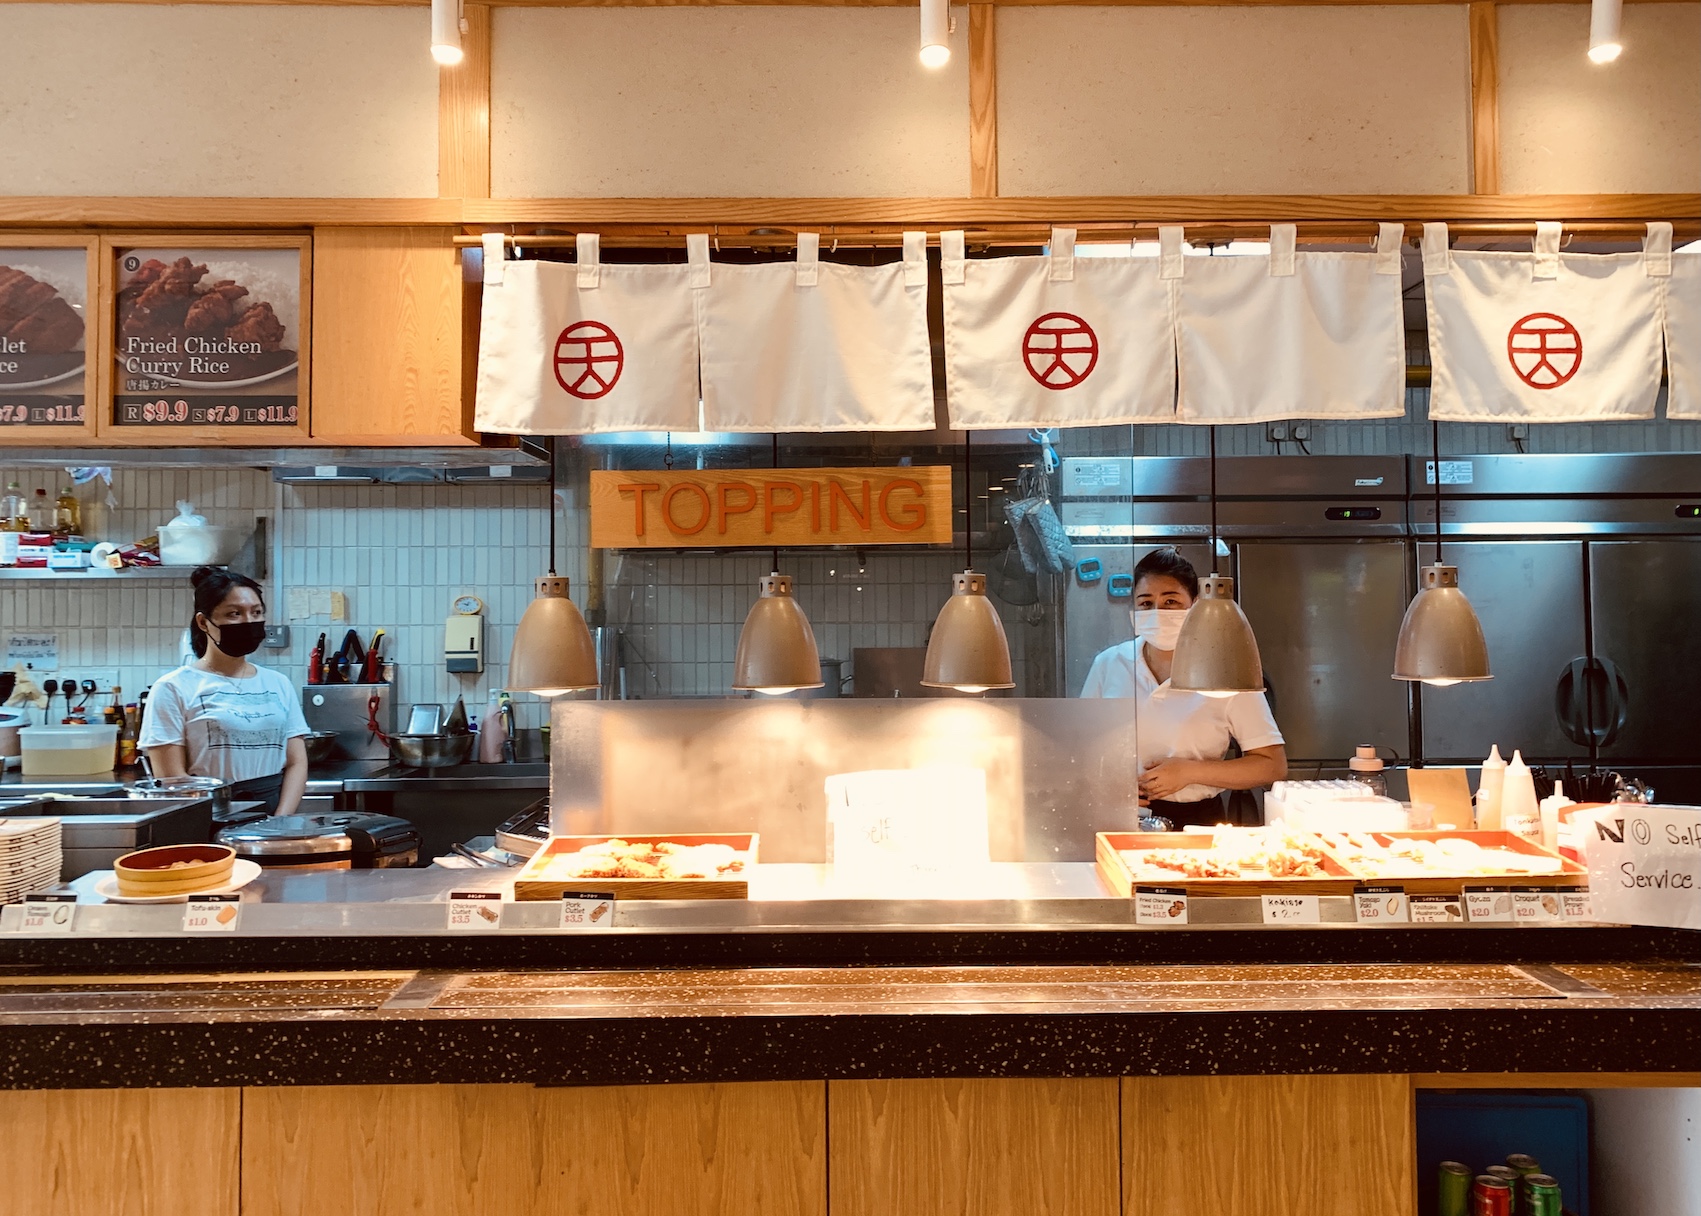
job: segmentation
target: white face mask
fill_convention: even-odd
[[[1134,631],[1152,647],[1165,651],[1173,651],[1176,647],[1182,625],[1189,611],[1185,609],[1135,609],[1132,613]]]

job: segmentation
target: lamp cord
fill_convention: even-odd
[[[556,463],[557,455],[554,437],[550,437],[549,444],[550,464],[548,510],[549,532],[549,574],[552,578],[557,576],[556,562],[557,548],[556,489]]]
[[[972,555],[972,504],[973,498],[971,476],[971,442],[972,432],[965,428],[964,435],[965,516],[965,571],[972,571],[973,564]]]
[[[779,442],[777,432],[771,434],[771,466],[776,470],[779,466]],[[778,575],[779,551],[777,544],[772,551],[772,561],[771,572]]]
[[[1215,426],[1208,426],[1210,490],[1212,577],[1218,576],[1218,526],[1217,503],[1217,452]]]
[[[1442,564],[1442,527],[1441,466],[1439,447],[1439,423],[1432,420],[1432,463],[1435,492],[1436,565]]]

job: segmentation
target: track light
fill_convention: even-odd
[[[458,64],[463,60],[462,35],[465,24],[462,14],[462,0],[431,0],[431,55],[439,65],[450,66]]]
[[[1622,0],[1592,0],[1591,12],[1589,58],[1595,64],[1605,64],[1615,61],[1622,52],[1621,30],[1622,16]]]
[[[948,0],[920,0],[920,58],[922,65],[930,69],[938,69],[948,63],[951,56],[949,40],[951,22],[948,13]]]

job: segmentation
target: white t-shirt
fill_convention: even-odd
[[[1094,661],[1082,689],[1082,698],[1136,698],[1136,728],[1140,770],[1165,759],[1221,760],[1233,740],[1244,751],[1285,743],[1262,693],[1242,693],[1222,698],[1173,689],[1167,680],[1159,684],[1142,655],[1144,639],[1136,638],[1101,652]],[[1223,792],[1219,789],[1194,783],[1176,792],[1167,800],[1192,803]]]
[[[175,744],[186,746],[188,773],[233,782],[272,776],[284,770],[288,739],[309,734],[296,689],[279,673],[257,666],[252,677],[234,678],[183,665],[155,682],[150,691],[139,745],[142,749]]]

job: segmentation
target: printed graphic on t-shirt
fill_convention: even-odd
[[[206,692],[197,697],[195,721],[206,730],[205,747],[214,752],[277,751],[284,745],[283,730],[287,719],[275,693],[268,688],[250,692],[222,690]]]

